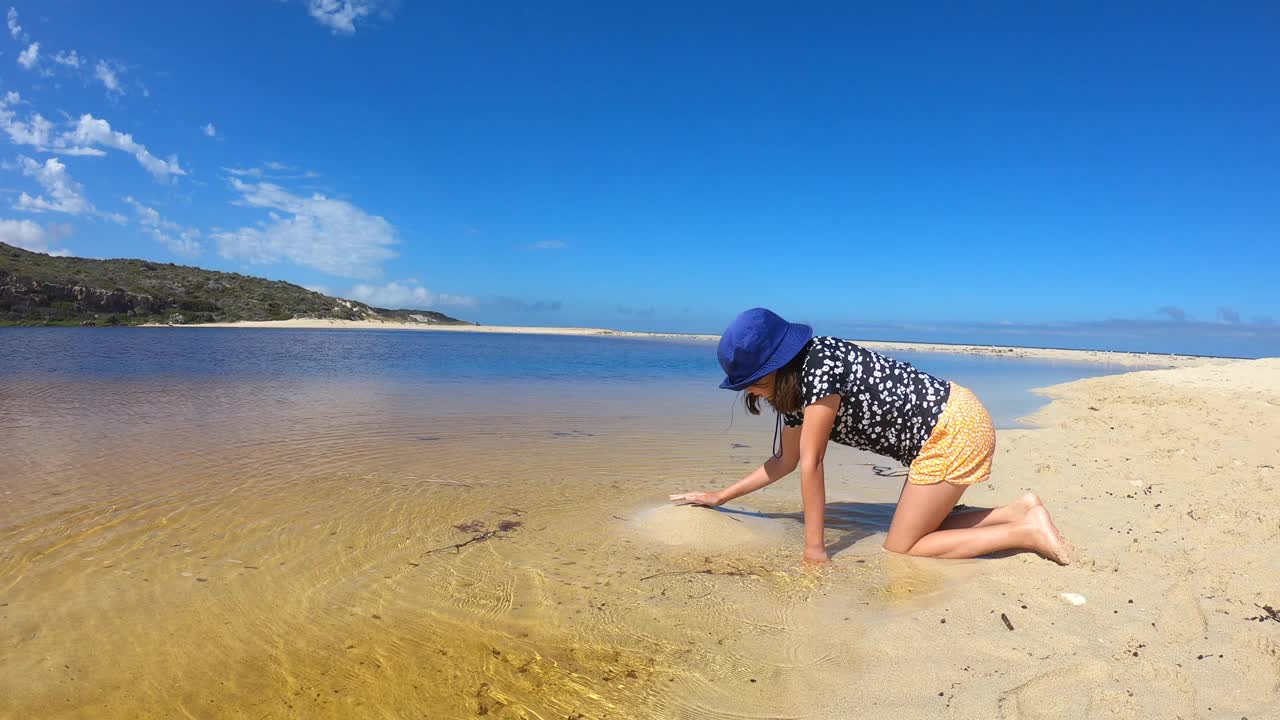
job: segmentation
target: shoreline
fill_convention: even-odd
[[[626,331],[603,328],[416,324],[365,320],[337,320],[314,318],[297,318],[277,321],[247,321],[185,325],[145,324],[137,327],[156,328],[304,329],[375,330],[446,332],[633,338],[638,339],[714,342],[720,338],[715,335]],[[975,355],[1100,364],[1142,368],[1173,368],[1248,362],[1249,359],[1204,356],[1097,350],[1085,350],[984,345],[864,340],[853,339],[860,345],[876,351],[918,352]]]

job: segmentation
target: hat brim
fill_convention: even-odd
[[[786,333],[774,352],[761,368],[751,376],[735,383],[728,376],[720,383],[719,388],[737,391],[747,388],[765,376],[783,367],[797,355],[814,336],[812,328],[807,325],[796,323],[789,323]]]

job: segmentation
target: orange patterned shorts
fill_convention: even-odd
[[[952,382],[948,400],[932,433],[909,468],[908,481],[914,484],[933,484],[944,480],[957,485],[968,485],[989,480],[995,445],[995,430],[988,412],[976,396],[968,389]]]

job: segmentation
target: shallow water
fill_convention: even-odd
[[[876,458],[839,448],[831,452],[829,539],[840,562],[821,575],[796,569],[802,527],[794,477],[722,511],[662,506],[668,492],[727,485],[767,456],[773,423],[732,410],[730,394],[716,390],[713,348],[702,344],[597,339],[338,332],[0,331],[0,717],[153,717],[702,718],[805,717],[804,695],[820,671],[856,672],[858,649],[830,647],[822,629],[830,622],[876,622],[895,609],[937,601],[981,569],[981,562],[942,563],[887,557],[875,551],[901,481],[871,473]],[[1017,397],[1025,406],[992,408],[1006,421],[1034,406],[1025,388],[1101,371],[1093,368],[932,356],[953,378],[979,389],[1002,373],[987,397]],[[711,542],[746,530],[771,542]]]

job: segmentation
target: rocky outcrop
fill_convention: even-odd
[[[95,312],[117,314],[156,314],[168,307],[169,303],[145,294],[134,293],[119,289],[106,289],[24,280],[7,273],[0,273],[0,305],[6,305],[15,310],[23,306],[48,307],[61,302],[70,303],[76,312]]]

